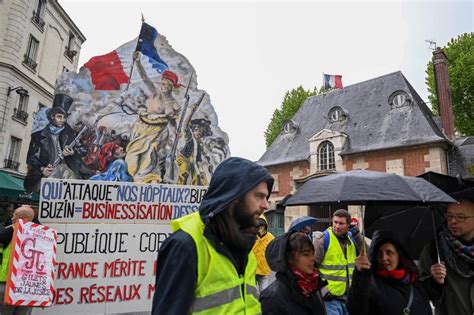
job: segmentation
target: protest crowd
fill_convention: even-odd
[[[458,202],[448,204],[443,225],[435,238],[424,247],[418,261],[414,261],[406,248],[402,235],[394,231],[376,230],[370,240],[362,232],[364,224],[343,208],[333,212],[331,226],[323,231],[313,231],[311,226],[317,219],[309,217],[295,219],[286,233],[275,237],[269,231],[264,212],[270,208],[268,200],[273,184],[273,179],[264,167],[245,159],[234,157],[223,161],[215,171],[198,211],[171,221],[172,233],[164,242],[159,250],[156,271],[156,286],[152,304],[152,314],[327,314],[331,315],[394,314],[473,314],[474,294],[474,190],[470,189],[454,196]],[[15,210],[0,231],[0,245],[2,249],[0,268],[0,295],[4,295],[14,225],[18,220],[38,222],[31,207],[24,205]],[[30,314],[33,308],[26,306],[14,306],[0,303],[0,314]]]
[[[272,176],[262,166],[241,158],[229,158],[216,169],[198,212],[171,222],[174,233],[164,243],[159,251],[152,314],[185,314],[189,313],[210,314],[354,314],[473,314],[474,294],[474,194],[472,190],[454,197],[459,202],[448,204],[445,223],[433,241],[426,245],[418,261],[414,261],[406,249],[401,236],[392,231],[375,231],[369,246],[359,228],[357,219],[353,221],[348,210],[340,209],[333,213],[331,226],[325,231],[311,231],[311,226],[303,225],[275,238],[267,232],[267,223],[262,214],[270,207],[267,200],[273,184]],[[268,280],[269,268],[275,273],[276,278],[270,285]]]

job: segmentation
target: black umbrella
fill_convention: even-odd
[[[365,228],[369,226],[365,219],[365,206],[369,205],[377,207],[379,217],[389,216],[393,217],[394,212],[393,208],[382,206],[398,205],[398,213],[400,210],[400,206],[414,206],[421,205],[425,206],[433,204],[457,202],[454,199],[432,184],[422,178],[401,176],[394,174],[363,170],[355,170],[313,179],[302,185],[294,195],[285,202],[285,206],[302,205],[322,205],[338,203],[362,206],[361,211],[363,219],[363,223],[361,227],[361,231],[364,236]],[[436,233],[436,227],[435,216],[433,212],[429,210],[432,223],[431,225],[434,233]],[[413,212],[419,212],[415,207]],[[399,214],[403,219],[403,213]],[[385,223],[388,227],[391,223]]]
[[[417,261],[424,247],[433,237],[433,228],[436,232],[445,221],[443,214],[445,210],[445,206],[405,206],[375,205],[367,204],[365,214],[364,223],[366,231],[365,233],[367,237],[371,238],[373,233],[377,230],[383,230],[394,231],[400,235],[400,239],[411,257]]]
[[[460,191],[458,191],[452,194],[454,198],[455,198],[458,200],[466,200],[473,201],[474,203],[474,187],[470,187]]]
[[[401,176],[394,174],[363,170],[355,170],[312,179],[302,185],[294,195],[285,202],[285,206],[305,205],[316,204],[322,205],[336,202],[357,205],[364,205],[370,202],[374,203],[395,204],[407,204],[411,205],[435,203],[450,203],[456,201],[438,188],[422,178]]]

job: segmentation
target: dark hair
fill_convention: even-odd
[[[349,212],[347,210],[343,209],[337,209],[333,214],[332,218],[337,217],[342,217],[346,218],[347,222],[347,224],[350,224],[351,222],[351,216]]]
[[[304,251],[310,250],[314,252],[314,247],[312,243],[306,234],[301,232],[295,232],[290,235],[289,238],[286,248],[285,253],[287,262],[288,262]]]
[[[52,108],[47,111],[46,115],[49,121],[52,122],[55,116],[55,115],[60,114],[67,116],[67,114],[62,108],[54,107],[56,108]]]
[[[388,240],[382,243],[377,247],[377,251],[376,255],[378,255],[380,248],[385,244],[389,243],[393,245],[399,257],[399,262],[397,268],[398,269],[404,269],[413,274],[419,274],[418,269],[416,265],[412,259],[408,257],[404,250],[401,249],[399,244],[395,242]],[[377,266],[378,264],[378,260],[376,260],[377,262]]]

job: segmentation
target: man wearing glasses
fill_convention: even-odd
[[[446,217],[446,226],[437,234],[441,263],[437,262],[438,258],[434,241],[424,248],[420,258],[420,271],[423,284],[435,306],[437,315],[454,314],[474,314],[474,247],[473,243],[474,237],[474,188],[469,188],[453,196],[459,201],[448,206]],[[432,270],[433,276],[429,276]]]

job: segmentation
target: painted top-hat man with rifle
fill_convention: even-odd
[[[54,99],[52,108],[48,110],[46,114],[50,123],[42,130],[32,133],[29,149],[27,155],[27,161],[28,171],[24,183],[24,187],[27,192],[38,191],[40,183],[42,177],[48,177],[86,179],[93,175],[93,171],[86,166],[82,159],[87,153],[87,149],[83,146],[79,140],[88,127],[84,126],[78,133],[66,122],[68,110],[72,104],[73,100],[70,96],[63,94],[56,94]]]

